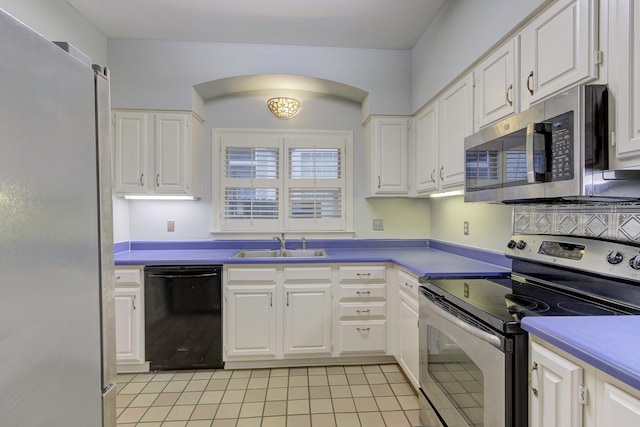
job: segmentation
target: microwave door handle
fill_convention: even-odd
[[[544,138],[543,148],[545,162],[548,156],[549,144],[551,136],[551,131],[549,123],[531,123],[527,125],[527,129],[525,143],[526,157],[527,179],[527,183],[539,183],[545,181],[545,171],[537,172],[535,168],[535,157],[537,145],[535,140],[541,136]]]
[[[526,158],[526,162],[527,180],[528,183],[534,183],[539,182],[535,179],[537,178],[535,171],[534,141],[535,127],[533,123],[529,123],[527,127],[525,145]]]

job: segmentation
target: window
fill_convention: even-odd
[[[351,149],[351,132],[310,132],[214,130],[214,141],[219,147],[219,161],[220,180],[214,180],[214,222],[218,219],[216,228],[225,231],[251,231],[255,232],[294,231],[345,231],[350,229],[351,191],[350,172],[346,166],[347,151]]]

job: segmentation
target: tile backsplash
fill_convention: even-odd
[[[515,205],[513,213],[513,234],[549,234],[583,236],[626,241],[640,243],[640,203],[616,203],[606,204],[579,205]]]

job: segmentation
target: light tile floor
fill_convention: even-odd
[[[117,400],[118,427],[340,427],[400,427],[419,426],[418,398],[396,364],[343,366],[240,370],[168,371],[138,374],[120,374],[117,378],[118,389]]]

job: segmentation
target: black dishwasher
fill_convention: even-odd
[[[222,266],[217,265],[197,266],[153,266],[145,267],[145,357],[150,363],[150,370],[166,370],[212,368],[222,368]]]

